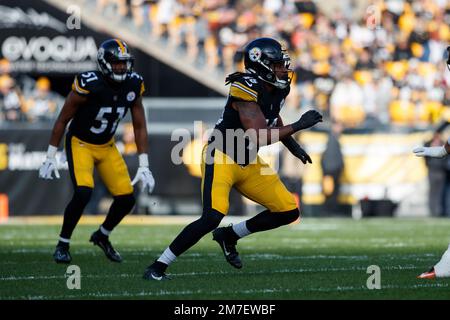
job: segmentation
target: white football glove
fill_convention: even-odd
[[[137,171],[136,175],[132,182],[132,185],[134,185],[138,182],[141,181],[142,185],[142,190],[145,190],[146,187],[148,187],[148,193],[152,193],[153,190],[155,186],[155,181],[153,176],[150,170],[149,169],[148,159],[148,155],[144,153],[139,155],[139,167]]]
[[[448,155],[446,150],[444,146],[438,146],[434,147],[416,147],[413,151],[415,155],[421,157],[425,157],[442,158]]]
[[[51,145],[49,145],[47,153],[47,157],[43,164],[41,166],[39,170],[39,178],[41,178],[47,180],[52,180],[53,178],[52,174],[54,173],[55,176],[58,180],[60,177],[57,167],[57,163],[56,156],[57,147],[55,147]]]
[[[67,161],[67,156],[65,151],[64,149],[59,158],[59,163],[61,164],[65,164]]]

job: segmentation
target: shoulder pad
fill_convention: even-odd
[[[246,80],[253,81],[251,82],[257,83],[259,82],[258,77],[257,79],[256,75],[249,73],[243,73],[242,76],[243,79]]]
[[[139,96],[143,96],[142,95],[145,91],[145,87],[143,77],[139,74],[135,72],[132,72],[129,77],[130,81],[132,82],[133,86],[135,86],[138,88]]]
[[[143,81],[143,77],[139,74],[135,72],[132,72],[130,75],[130,79],[137,79]]]
[[[76,75],[74,81],[72,85],[72,90],[77,93],[81,95],[88,95],[95,91],[95,88],[98,87],[99,83],[100,83],[101,75],[98,71],[87,71]]]
[[[260,85],[257,79],[251,75],[244,74],[231,83],[230,90],[230,96],[231,96],[240,100],[249,101],[258,101],[258,94],[260,87]]]

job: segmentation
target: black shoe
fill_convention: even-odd
[[[170,280],[172,279],[165,274],[165,270],[168,266],[158,261],[155,261],[154,263],[147,267],[144,273],[143,278],[147,280],[160,281]]]
[[[216,228],[213,232],[213,240],[217,241],[221,248],[223,252],[227,262],[234,267],[238,269],[242,268],[242,262],[236,249],[237,240],[232,238],[227,232],[227,227]]]
[[[109,240],[108,236],[101,234],[98,230],[91,235],[90,242],[93,242],[94,245],[98,245],[104,252],[107,258],[112,261],[115,262],[121,262],[122,260],[121,256],[120,255],[113,247]]]
[[[69,251],[69,247],[67,246],[57,246],[55,251],[53,255],[53,257],[56,263],[61,263],[68,264],[70,263],[72,259],[70,254]]]

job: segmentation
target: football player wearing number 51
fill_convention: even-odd
[[[64,212],[64,219],[55,252],[53,256],[56,263],[70,263],[72,258],[69,252],[70,238],[90,198],[94,187],[93,170],[96,169],[114,199],[104,222],[91,236],[90,241],[101,248],[109,260],[121,263],[122,258],[109,242],[109,234],[134,207],[133,185],[140,181],[144,190],[148,186],[148,192],[152,192],[155,185],[155,181],[149,168],[148,151],[148,139],[144,109],[142,103],[142,94],[145,89],[142,77],[133,71],[133,58],[125,42],[117,39],[111,39],[102,43],[98,51],[97,60],[99,70],[81,73],[75,77],[72,88],[54,125],[51,135],[46,158],[39,171],[39,177],[45,179],[60,178],[57,168],[56,151],[65,132],[67,124],[71,121],[65,137],[65,150],[74,191],[73,195]],[[114,135],[119,122],[126,114],[128,110],[131,110],[135,139],[139,155],[139,168],[133,181],[131,181],[127,167],[115,144]]]

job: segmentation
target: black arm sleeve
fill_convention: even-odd
[[[295,151],[300,147],[298,143],[296,141],[292,136],[290,136],[286,138],[281,140],[281,141],[284,145],[291,153],[295,154]]]

